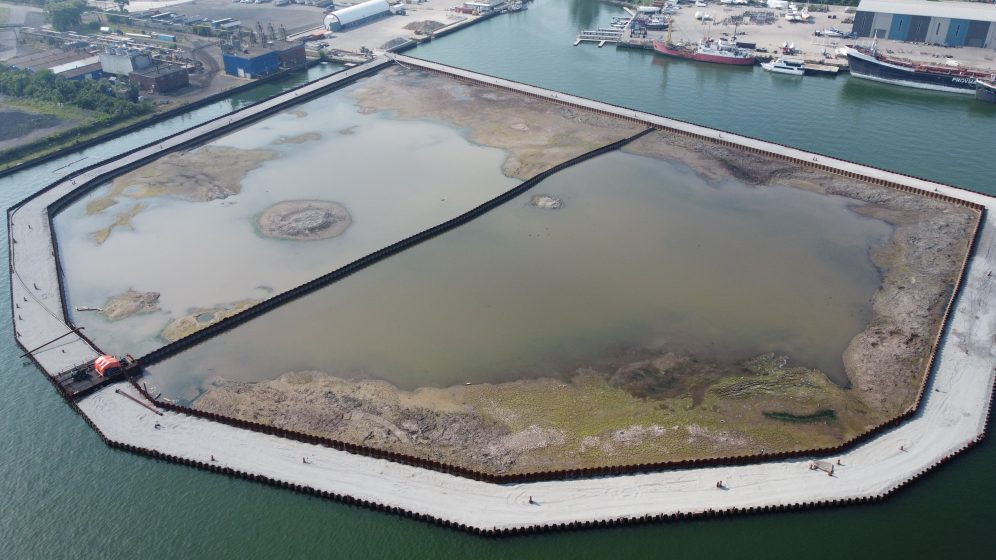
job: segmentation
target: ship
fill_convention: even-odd
[[[796,76],[803,76],[805,72],[804,62],[802,61],[787,59],[781,57],[773,61],[766,62],[761,64],[762,68],[768,72],[784,74]]]
[[[980,78],[987,78],[991,76],[991,72],[950,64],[934,64],[914,61],[885,55],[877,51],[874,43],[868,48],[855,46],[843,48],[847,57],[851,74],[856,77],[902,86],[956,93],[972,94],[976,92],[976,81]]]
[[[730,42],[704,37],[698,44],[676,44],[671,41],[671,33],[673,25],[669,25],[665,41],[653,40],[653,47],[656,52],[669,56],[705,62],[733,65],[749,66],[755,64],[755,58],[751,52],[741,48]]]
[[[976,84],[975,95],[978,100],[991,103],[996,103],[996,74],[988,79],[980,78],[976,79]]]

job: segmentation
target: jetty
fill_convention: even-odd
[[[881,500],[979,442],[985,436],[996,371],[996,310],[991,272],[996,266],[996,199],[990,196],[773,143],[401,55],[390,55],[317,81],[72,174],[8,210],[11,285],[16,340],[29,354],[51,381],[78,364],[96,359],[102,352],[67,321],[49,216],[50,206],[93,183],[135,167],[173,149],[179,149],[229,131],[394,63],[497,88],[521,92],[550,102],[616,116],[646,125],[880,184],[919,191],[925,196],[961,201],[981,209],[983,217],[956,304],[951,313],[930,380],[916,416],[833,457],[816,457],[592,478],[570,478],[509,484],[491,483],[391,460],[347,451],[162,408],[127,381],[104,385],[85,397],[68,400],[107,445],[150,456],[407,516],[481,534],[496,535],[750,512],[797,509]],[[815,461],[840,465],[831,472],[811,468]]]
[[[594,30],[589,30],[581,31],[574,43],[574,47],[583,42],[597,42],[599,47],[603,46],[607,43],[617,43],[622,40],[623,29],[601,28]]]

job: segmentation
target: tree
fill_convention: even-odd
[[[87,6],[83,0],[67,0],[63,1],[50,3],[46,5],[46,11],[51,22],[54,28],[59,31],[65,31],[80,26],[82,13],[86,10]]]
[[[130,0],[114,0],[114,3],[117,4],[118,8],[120,12],[125,12],[125,6],[130,4]]]

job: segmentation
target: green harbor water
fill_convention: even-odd
[[[7,558],[538,558],[919,558],[979,558],[991,555],[990,529],[996,504],[996,447],[992,439],[880,505],[496,540],[484,539],[396,517],[143,458],[107,448],[61,400],[15,345],[10,320],[0,320],[0,348],[5,364],[0,399],[0,557]],[[417,56],[747,134],[995,194],[996,106],[986,106],[968,97],[916,92],[839,78],[808,79],[787,87],[759,71],[737,72],[691,64],[666,65],[648,53],[570,46],[577,29],[603,23],[620,9],[591,0],[537,0],[526,13],[498,17],[413,51]],[[59,168],[86,155],[94,162],[228,111],[263,95],[257,91],[159,124],[78,154],[0,179],[0,199],[6,207],[54,180]],[[0,313],[9,318],[10,302],[2,297]],[[312,79],[329,66],[312,69]],[[2,291],[10,290],[4,274]]]

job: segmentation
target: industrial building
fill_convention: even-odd
[[[91,54],[83,50],[73,51],[64,51],[60,49],[48,49],[48,50],[21,55],[4,61],[5,64],[14,68],[25,69],[36,71],[54,68],[73,62],[85,59],[92,58]]]
[[[283,68],[289,68],[303,64],[306,60],[305,48],[303,43],[278,41],[265,46],[256,46],[246,47],[231,53],[224,53],[223,58],[225,70],[229,75],[247,78],[257,78],[272,74]]]
[[[909,0],[861,0],[855,15],[852,30],[859,37],[872,37],[909,42],[935,44],[956,47],[976,47],[996,49],[996,5],[990,3],[947,1]]]
[[[71,80],[98,79],[102,77],[102,72],[99,57],[93,56],[87,58],[63,64],[49,68],[51,72]]]
[[[129,73],[129,80],[138,86],[141,91],[156,94],[167,93],[185,87],[189,84],[189,74],[187,68],[181,65],[170,63],[159,63],[152,66]]]
[[[290,68],[304,64],[307,60],[306,52],[304,42],[298,43],[283,43],[278,52],[279,63],[281,68]]]
[[[369,0],[365,2],[333,11],[324,18],[324,26],[330,31],[340,31],[361,25],[391,15],[391,8],[387,0]]]
[[[122,76],[128,76],[133,72],[145,69],[151,67],[153,63],[151,56],[147,53],[136,49],[108,47],[104,52],[100,53],[99,58],[102,70],[106,73]]]

